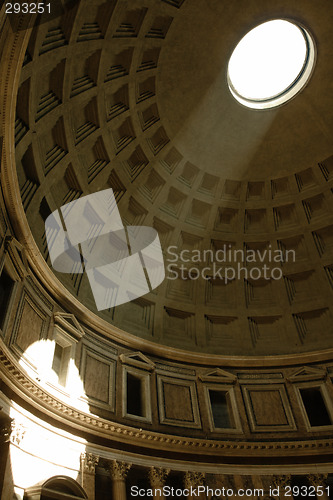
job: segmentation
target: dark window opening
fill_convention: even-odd
[[[57,343],[55,345],[54,355],[53,360],[52,369],[56,374],[59,377],[61,373],[62,357],[63,359],[64,350],[62,346]]]
[[[300,392],[305,409],[311,426],[320,426],[331,425],[331,420],[328,413],[320,388],[316,387],[314,388],[308,388],[300,389]]]
[[[13,290],[15,282],[13,281],[5,271],[3,271],[0,277],[0,328],[3,329],[5,321],[7,316],[7,312],[9,303]]]
[[[210,402],[212,410],[214,424],[215,428],[233,428],[235,427],[231,417],[230,407],[229,396],[227,392],[213,390],[209,390],[209,394]]]
[[[58,383],[63,386],[66,386],[68,367],[70,359],[70,351],[71,351],[70,347],[64,347],[62,346],[56,341],[52,365],[52,369],[58,377]]]
[[[127,373],[127,414],[143,417],[145,416],[145,411],[143,399],[143,379],[130,373]]]

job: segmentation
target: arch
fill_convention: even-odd
[[[79,483],[70,477],[58,475],[60,476],[55,476],[39,484],[25,490],[24,500],[34,499],[47,500],[55,499],[60,500],[88,499],[88,497],[84,490]]]

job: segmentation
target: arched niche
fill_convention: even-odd
[[[78,482],[71,478],[66,476],[54,476],[43,483],[30,487],[25,491],[24,500],[63,500],[88,499],[88,498],[85,492]]]

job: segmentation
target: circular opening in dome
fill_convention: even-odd
[[[266,22],[254,28],[243,37],[234,50],[231,56],[228,67],[228,82],[230,91],[236,100],[247,107],[259,109],[271,108],[282,104],[294,97],[307,83],[311,75],[315,60],[315,47],[312,38],[305,29],[289,21],[279,19]]]

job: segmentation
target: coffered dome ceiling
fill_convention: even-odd
[[[175,246],[180,251],[235,249],[252,250],[295,251],[295,260],[277,264],[284,274],[279,280],[223,279],[166,279],[157,289],[141,298],[110,310],[97,312],[86,275],[54,273],[60,286],[56,294],[76,313],[80,303],[104,320],[124,331],[150,341],[187,350],[228,355],[267,355],[314,351],[332,347],[333,241],[332,193],[333,65],[331,34],[332,4],[329,0],[293,2],[287,1],[155,0],[119,1],[84,0],[71,3],[65,14],[33,29],[29,38],[18,90],[15,136],[18,184],[31,235],[24,229],[30,252],[39,263],[39,275],[42,280],[52,273],[43,223],[51,212],[82,196],[112,187],[124,224],[152,226],[158,231],[166,261],[169,257],[168,246]],[[228,89],[226,74],[229,57],[239,40],[254,26],[273,18],[286,18],[305,26],[315,39],[317,59],[313,75],[305,89],[290,102],[278,108],[261,111],[247,109],[234,100]]]

